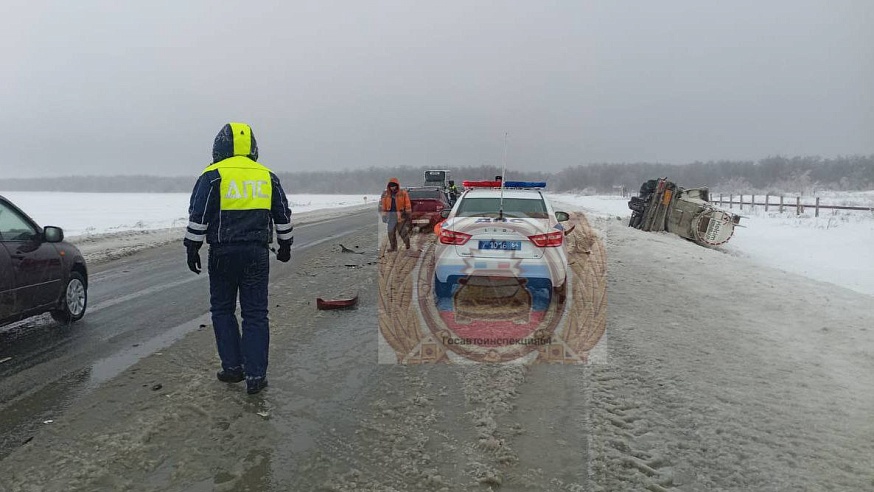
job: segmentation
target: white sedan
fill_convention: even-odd
[[[441,226],[436,248],[434,290],[439,310],[453,310],[453,298],[460,289],[474,280],[495,279],[499,281],[515,280],[529,292],[532,311],[546,311],[554,293],[558,294],[559,302],[564,302],[567,282],[568,263],[565,242],[565,222],[569,218],[567,213],[555,211],[539,189],[506,189],[490,188],[469,188],[458,200]]]

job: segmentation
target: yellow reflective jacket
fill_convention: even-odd
[[[184,241],[185,245],[206,243],[215,244],[242,242],[252,242],[268,244],[272,241],[272,230],[275,225],[279,245],[293,242],[291,214],[286,195],[278,178],[266,167],[256,162],[257,156],[257,144],[250,127],[243,123],[229,123],[222,128],[215,141],[213,151],[214,163],[205,168],[195,184],[190,201],[188,226]]]

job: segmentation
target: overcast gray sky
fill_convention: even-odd
[[[774,154],[831,156],[874,151],[874,1],[740,1],[575,1],[343,2],[105,1],[45,2],[39,0],[1,3],[0,33],[4,57],[0,70],[0,113],[3,117],[1,176],[129,174],[193,175],[209,162],[213,137],[227,120],[251,123],[261,148],[261,161],[276,171],[338,169],[376,165],[474,165],[500,162],[504,132],[509,132],[509,166],[555,170],[580,163],[650,161],[677,163],[716,159],[756,159]]]

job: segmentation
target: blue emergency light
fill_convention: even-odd
[[[503,181],[503,186],[504,188],[523,189],[541,189],[546,187],[546,181]],[[502,181],[471,181],[465,180],[462,185],[466,188],[500,188],[502,185]]]
[[[504,181],[504,188],[546,188],[546,182],[544,181]]]

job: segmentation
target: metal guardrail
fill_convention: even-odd
[[[742,194],[738,194],[738,201],[734,201],[735,195],[730,193],[726,201],[723,194],[719,194],[717,200],[711,195],[710,203],[719,204],[719,205],[728,204],[731,210],[736,203],[741,211],[745,205],[754,206],[764,206],[765,211],[769,211],[769,207],[777,207],[779,212],[783,212],[785,208],[796,208],[796,215],[801,215],[806,207],[815,208],[815,216],[819,218],[819,212],[821,209],[868,211],[874,213],[874,207],[852,206],[824,205],[820,203],[820,198],[816,196],[814,204],[807,204],[801,203],[801,197],[795,197],[795,203],[784,203],[785,196],[779,196],[779,203],[771,203],[769,199],[778,197],[770,194],[764,195],[764,202],[755,202],[756,195],[752,194],[748,195]],[[744,201],[744,196],[750,196],[750,201]]]

